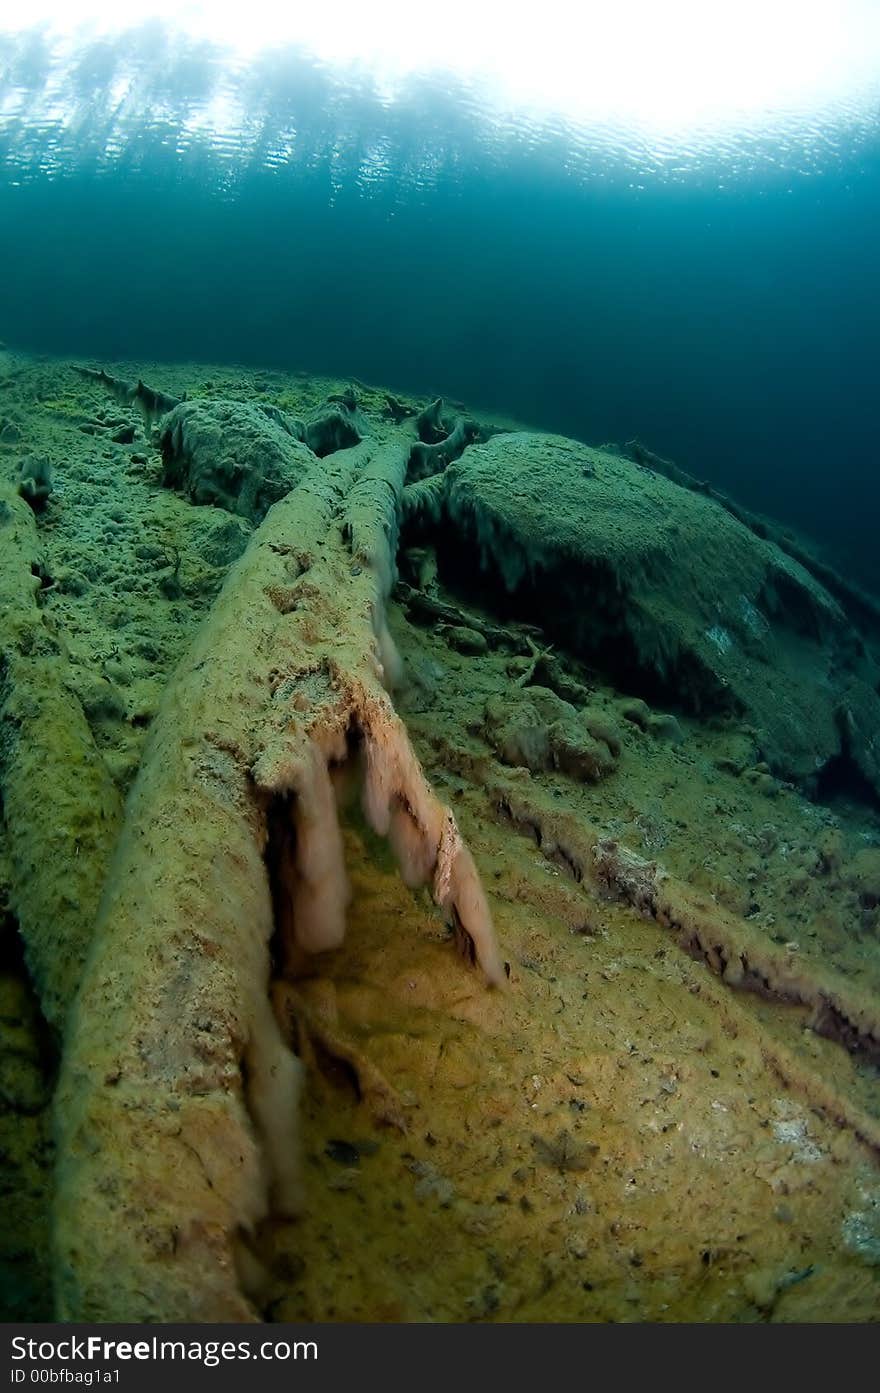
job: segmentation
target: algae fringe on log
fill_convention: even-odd
[[[187,398],[173,397],[149,386],[139,379],[135,385],[108,374],[104,369],[96,370],[74,365],[74,370],[87,379],[95,382],[106,389],[120,405],[135,405],[139,407],[149,423],[155,423]]]
[[[266,1213],[294,1214],[300,1206],[297,1104],[302,1065],[287,1047],[270,1003],[270,941],[277,933],[281,958],[336,946],[343,935],[347,887],[330,774],[348,760],[362,760],[364,812],[373,828],[390,839],[407,885],[429,884],[462,946],[494,984],[505,980],[480,879],[451,813],[432,793],[382,683],[397,659],[385,624],[384,603],[393,578],[398,514],[412,436],[390,430],[316,463],[296,488],[271,509],[231,572],[197,638],[169,685],[150,734],[104,893],[93,944],[68,1031],[57,1103],[58,1155],[56,1226],[59,1316],[83,1320],[258,1319],[241,1283],[249,1264],[247,1236]]]
[[[79,983],[92,932],[102,884],[122,818],[121,800],[98,749],[79,701],[68,686],[69,667],[62,643],[46,624],[37,600],[41,582],[41,551],[34,512],[12,487],[0,484],[0,801],[9,850],[12,904],[23,940],[26,962],[46,1018],[58,1036],[63,1034],[67,1012]]]

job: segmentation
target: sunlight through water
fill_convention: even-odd
[[[254,133],[276,127],[263,153],[267,166],[291,159],[293,126],[302,145],[303,107],[295,89],[307,86],[325,112],[345,109],[368,130],[368,141],[379,151],[387,142],[387,112],[406,111],[418,95],[476,125],[483,145],[562,139],[575,165],[605,153],[643,173],[672,172],[706,158],[748,166],[756,159],[806,169],[834,158],[837,143],[868,131],[880,104],[880,7],[875,0],[616,0],[616,4],[551,0],[532,7],[450,0],[438,11],[401,0],[340,0],[332,6],[279,6],[275,0],[177,4],[170,0],[148,0],[146,9],[127,0],[35,0],[20,16],[0,18],[0,132],[9,153],[26,166],[29,149],[44,141],[43,174],[89,147],[101,162],[117,157],[135,127],[175,129],[172,145],[179,153],[194,141],[211,144],[215,154],[257,153]]]

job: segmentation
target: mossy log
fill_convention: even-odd
[[[64,647],[49,625],[38,603],[41,580],[41,549],[34,512],[10,485],[0,485],[0,798],[9,854],[10,900],[23,939],[27,964],[45,1016],[59,1037],[79,981],[91,937],[103,879],[121,821],[121,800],[98,749],[79,701],[68,685],[69,669]]]
[[[408,885],[429,884],[461,943],[494,983],[504,978],[480,881],[451,814],[429,789],[384,685],[395,658],[384,620],[384,602],[392,579],[397,517],[412,437],[393,429],[321,461],[270,511],[233,569],[191,650],[170,683],[150,735],[104,894],[91,955],[69,1029],[57,1104],[59,1156],[56,1221],[59,1316],[79,1320],[256,1320],[240,1275],[248,1265],[247,1236],[266,1213],[289,1214],[299,1209],[298,1111],[301,1065],[286,1045],[270,1006],[270,944],[281,961],[339,944],[343,933],[347,886],[331,774],[353,760],[362,770],[364,812],[375,830],[390,837]]]

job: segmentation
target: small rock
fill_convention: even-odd
[[[652,713],[649,719],[647,728],[649,733],[654,739],[671,743],[681,743],[684,739],[684,734],[680,725],[676,718],[668,713]]]
[[[488,650],[488,644],[484,635],[478,631],[464,626],[449,626],[443,629],[443,636],[450,645],[458,651],[466,655],[477,656],[485,654]]]
[[[757,765],[754,769],[747,771],[746,777],[758,793],[774,799],[779,793],[779,782],[767,771],[766,766]]]
[[[121,697],[109,681],[102,678],[92,678],[86,677],[76,683],[76,691],[87,719],[91,721],[108,719],[120,720],[125,718],[125,706]]]
[[[131,684],[132,678],[132,672],[129,664],[118,658],[111,658],[104,663],[104,673],[110,681],[120,686],[127,686]]]
[[[621,717],[644,731],[647,730],[652,713],[646,702],[640,699],[634,698],[622,702],[619,707]]]
[[[338,1164],[348,1167],[357,1166],[360,1161],[360,1152],[357,1146],[344,1140],[338,1139],[330,1139],[325,1146],[325,1155]]]
[[[435,1199],[441,1208],[449,1208],[456,1196],[455,1186],[433,1166],[427,1162],[417,1161],[410,1164],[411,1171],[419,1178],[415,1187],[415,1194],[418,1199]]]
[[[86,576],[80,571],[73,569],[62,569],[57,572],[55,577],[58,588],[61,593],[79,596],[84,595],[89,588],[89,582]]]

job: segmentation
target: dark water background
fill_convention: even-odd
[[[597,443],[639,436],[650,448],[821,540],[847,568],[880,591],[878,403],[880,124],[849,136],[823,131],[789,144],[727,148],[676,162],[675,151],[654,162],[622,140],[579,141],[563,130],[492,126],[468,93],[422,83],[389,108],[365,81],[346,85],[297,55],[276,55],[237,87],[248,121],[226,139],[194,136],[185,123],[218,82],[216,57],[203,47],[175,45],[149,27],[125,46],[93,45],[73,65],[65,96],[76,119],[59,123],[46,97],[52,59],[40,40],[0,42],[0,93],[25,95],[15,115],[0,119],[0,334],[10,346],[87,358],[193,359],[302,368],[454,397]],[[137,99],[114,105],[109,84],[122,69],[138,74]]]

